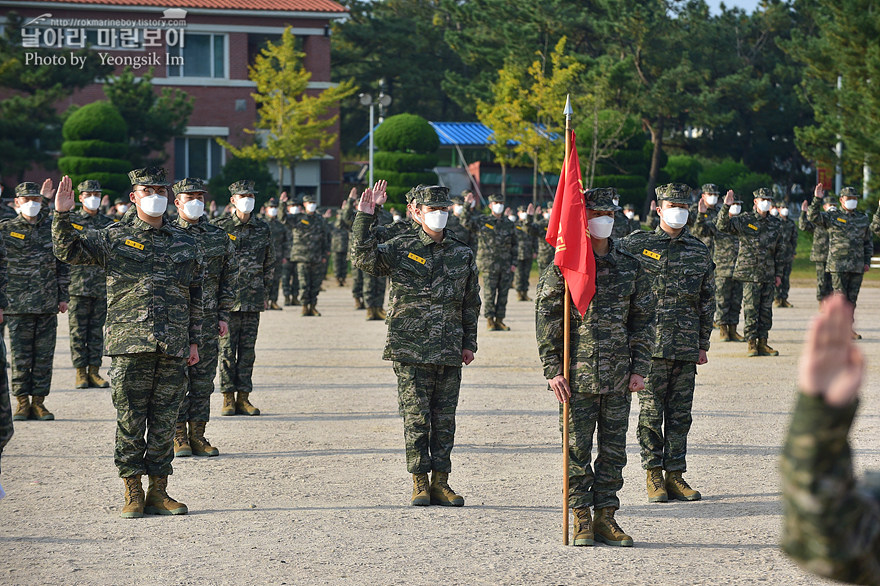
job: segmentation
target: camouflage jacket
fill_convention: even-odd
[[[99,298],[106,298],[106,275],[104,269],[96,265],[72,265],[70,269],[70,284],[69,291],[70,295]],[[114,224],[114,220],[100,213],[91,215],[84,211],[71,212],[71,225],[78,230],[100,229]]]
[[[331,233],[331,241],[330,248],[331,252],[338,253],[347,252],[349,245],[350,225],[346,225],[343,217],[339,214],[330,225]]]
[[[463,224],[461,218],[450,213],[447,222],[446,229],[453,233],[456,238],[470,247],[476,252],[476,239],[467,226]]]
[[[732,278],[733,276],[739,250],[739,237],[735,235],[722,232],[717,232],[713,239],[714,248],[713,261],[715,265],[715,277]]]
[[[518,220],[515,224],[515,232],[517,244],[516,260],[523,261],[528,260],[532,260],[533,256],[537,251],[537,239],[541,234],[539,225],[534,222],[533,216],[529,216],[526,220]]]
[[[117,223],[99,230],[78,231],[72,227],[70,212],[59,212],[54,215],[52,231],[55,255],[69,264],[95,264],[104,268],[107,274],[107,313],[104,343],[106,356],[156,352],[180,358],[189,356],[189,344],[202,344],[203,303],[202,296],[202,281],[204,268],[196,241],[166,218],[157,230],[136,216],[130,221]]]
[[[243,312],[263,312],[269,295],[277,262],[269,228],[260,218],[250,215],[247,222],[242,222],[236,213],[232,212],[216,218],[211,223],[225,230],[234,245],[238,276],[235,291],[235,298],[230,311]]]
[[[647,376],[652,353],[654,302],[648,275],[636,257],[611,243],[612,248],[605,257],[596,257],[596,293],[584,317],[572,303],[571,309],[571,360],[570,387],[573,392],[601,394],[628,392],[629,374]],[[544,271],[539,280],[536,299],[536,332],[539,352],[545,376],[548,380],[563,373],[563,358],[564,280],[558,267],[552,263]]]
[[[873,238],[871,234],[869,216],[863,212],[855,211],[838,210],[831,212],[822,211],[822,199],[814,198],[807,211],[808,219],[816,225],[824,227],[828,234],[828,255],[826,261],[826,272],[840,272],[863,273],[865,266],[870,264],[873,253]]]
[[[5,311],[8,306],[8,299],[6,294],[7,286],[7,262],[6,247],[4,243],[4,239],[0,237],[0,309]]]
[[[22,215],[0,222],[0,227],[6,250],[7,273],[8,279],[6,289],[7,303],[6,314],[57,314],[59,302],[69,302],[70,267],[55,256],[52,246],[52,220],[44,210],[39,212],[36,224],[31,224]]]
[[[785,249],[781,241],[779,223],[771,215],[762,216],[755,212],[747,212],[733,217],[729,217],[729,206],[723,205],[717,219],[717,226],[719,231],[739,236],[739,249],[733,275],[735,279],[742,281],[767,283],[773,282],[775,277],[781,277],[785,256]]]
[[[260,217],[266,223],[269,228],[275,254],[276,258],[276,262],[290,257],[292,235],[287,225],[283,222],[276,218]]]
[[[813,238],[809,260],[815,263],[825,263],[827,259],[828,247],[828,238],[826,228],[813,224],[807,217],[805,212],[800,214],[799,221],[798,220],[800,230],[813,233]]]
[[[659,215],[656,211],[649,214],[648,225],[651,231],[655,230],[660,224],[660,220]]]
[[[181,218],[177,220],[178,227],[195,239],[202,257],[204,266],[204,275],[202,285],[203,309],[203,332],[206,337],[216,331],[218,320],[228,322],[235,298],[237,282],[237,267],[234,244],[223,229],[210,223],[204,214],[195,225]]]
[[[710,256],[714,257],[715,238],[718,231],[717,230],[716,222],[719,211],[717,206],[709,207],[706,212],[699,212],[698,203],[690,205],[688,225],[693,235],[705,244],[709,250]]]
[[[538,240],[538,264],[541,266],[552,263],[555,257],[555,248],[546,241],[545,237],[549,223],[548,219],[541,218],[538,222],[540,233]]]
[[[330,251],[331,233],[326,221],[322,216],[317,213],[309,214],[302,213],[287,217],[292,236],[290,254],[290,260],[294,262],[316,263],[322,262]]]
[[[460,366],[462,349],[477,350],[477,325],[481,303],[476,265],[471,249],[445,230],[442,242],[436,243],[421,229],[407,231],[381,244],[370,231],[373,215],[357,213],[352,232],[352,260],[359,269],[377,276],[390,276],[391,282],[388,316],[388,332],[383,359],[410,363]]]
[[[880,579],[880,474],[869,471],[858,485],[855,481],[850,448],[847,437],[858,407],[857,403],[844,407],[830,407],[823,399],[799,394],[781,457],[781,466],[784,519],[782,539],[782,550],[806,569],[822,576],[843,582],[861,584],[879,584]]]
[[[781,234],[781,239],[785,252],[785,262],[790,263],[796,255],[799,232],[797,225],[793,220],[779,216],[778,220]]]
[[[714,265],[709,256],[707,247],[690,233],[686,226],[674,239],[659,227],[654,232],[638,231],[621,240],[621,247],[638,257],[649,276],[656,305],[653,357],[694,362],[699,359],[699,349],[708,351],[715,307],[714,290]]]
[[[620,239],[630,234],[631,232],[640,228],[640,226],[633,227],[633,221],[629,220],[621,210],[617,210],[614,214],[614,224],[612,228],[612,232],[611,237],[615,239]]]
[[[477,257],[477,266],[481,272],[504,271],[509,271],[514,262],[517,252],[517,243],[515,225],[505,216],[497,217],[493,215],[473,214],[469,206],[465,206],[461,220],[463,224],[467,226],[478,242]]]

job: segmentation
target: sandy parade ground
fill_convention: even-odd
[[[533,303],[517,302],[511,290],[507,332],[487,332],[481,319],[476,361],[464,370],[450,485],[467,499],[465,508],[409,507],[411,479],[405,468],[402,423],[397,414],[396,381],[389,362],[380,360],[386,329],[382,322],[367,322],[353,307],[351,293],[328,280],[317,304],[324,317],[302,318],[297,307],[263,314],[251,400],[264,412],[260,417],[219,417],[221,396],[215,391],[207,437],[221,450],[221,457],[176,459],[168,493],[189,506],[189,516],[120,519],[124,488],[113,463],[115,415],[108,390],[74,390],[65,315],[60,318],[53,389],[45,404],[56,414],[55,422],[19,421],[3,457],[1,481],[9,497],[0,502],[0,584],[524,584],[813,584],[820,582],[783,557],[777,545],[781,524],[778,454],[795,392],[797,360],[806,324],[817,308],[812,287],[793,288],[791,309],[775,309],[770,344],[781,352],[779,358],[745,358],[746,344],[713,342],[707,365],[699,367],[686,477],[704,496],[699,503],[648,504],[635,435],[637,400],[631,412],[628,451],[618,522],[635,540],[635,548],[565,547],[561,544],[561,454],[557,404],[544,382],[535,345]],[[858,343],[869,359],[868,385],[853,435],[857,469],[880,468],[880,386],[880,292],[880,287],[863,288],[855,326],[866,338]]]

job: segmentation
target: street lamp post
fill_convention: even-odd
[[[374,136],[374,108],[375,104],[371,94],[365,93],[359,94],[360,105],[369,106],[369,146],[368,175],[368,187],[372,187],[373,183]],[[390,105],[392,100],[390,96],[386,95],[380,91],[377,101],[380,107],[380,110]]]

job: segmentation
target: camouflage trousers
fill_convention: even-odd
[[[209,340],[199,347],[199,353],[200,361],[195,365],[188,368],[188,379],[187,390],[182,400],[177,421],[181,423],[186,422],[208,422],[210,418],[210,397],[214,389],[213,383],[217,370],[219,355],[219,342],[217,337],[211,336]]]
[[[355,298],[363,298],[364,294],[364,276],[365,274],[362,270],[352,266],[352,296]]]
[[[282,264],[281,270],[282,278],[282,291],[285,296],[292,296],[298,299],[300,287],[298,278],[297,263],[289,261],[286,263]]]
[[[653,358],[650,367],[645,389],[639,392],[640,411],[637,429],[637,436],[640,446],[642,466],[645,470],[661,466],[665,471],[686,471],[687,436],[692,422],[692,404],[695,384],[696,364],[692,362]]]
[[[833,289],[832,287],[831,274],[825,271],[826,262],[815,262],[817,278],[817,300],[821,301],[832,293]]]
[[[575,392],[571,394],[569,414],[569,504],[570,508],[607,507],[620,508],[620,503],[616,493],[623,487],[622,471],[626,463],[626,441],[632,397],[630,392],[622,394],[596,394]],[[597,440],[597,456],[595,464],[591,466],[592,445],[595,432]],[[562,419],[562,408],[560,404],[560,431]]]
[[[545,247],[541,246],[539,242],[539,249],[537,259],[538,273],[540,276],[549,264],[553,263],[555,256],[555,249],[549,246]]]
[[[515,288],[518,292],[527,293],[529,289],[529,278],[532,265],[532,261],[530,260],[517,260],[516,263],[515,284]]]
[[[318,296],[323,279],[326,272],[326,266],[321,262],[297,262],[297,271],[300,290],[300,302],[304,305],[316,305]]]
[[[71,355],[74,368],[85,368],[89,366],[101,366],[103,353],[103,327],[105,323],[107,311],[107,302],[106,298],[91,297],[71,295],[68,313]]]
[[[843,293],[851,304],[855,307],[858,297],[863,279],[863,273],[845,272],[830,272],[832,287],[833,291]]]
[[[6,368],[6,351],[5,340],[0,335],[0,456],[2,456],[3,448],[8,444],[14,433],[11,406],[9,396],[8,382]]]
[[[334,276],[336,279],[343,280],[346,278],[348,269],[348,253],[344,251],[332,253],[333,258]]]
[[[507,299],[509,290],[514,274],[507,265],[500,269],[495,269],[481,274],[482,280],[483,305],[484,309],[484,317],[490,317],[503,320],[506,314]]]
[[[414,474],[451,471],[450,455],[454,445],[455,421],[461,378],[461,367],[406,363],[394,361],[393,367],[398,379],[399,404],[403,412],[407,470]]]
[[[187,384],[187,371],[186,358],[171,357],[157,352],[113,356],[110,373],[113,403],[117,411],[117,427],[115,447],[115,462],[121,478],[142,475],[164,476],[172,474],[173,439],[180,406]]]
[[[267,295],[267,300],[271,302],[277,302],[278,300],[280,284],[282,279],[283,267],[283,259],[279,256],[276,260],[276,267],[282,267],[282,269],[276,269],[274,272],[273,279],[270,285]]]
[[[730,325],[737,325],[739,322],[739,317],[742,306],[743,294],[743,287],[742,282],[736,280],[731,277],[716,277],[716,287],[715,292],[716,308],[714,321],[719,324]]]
[[[221,392],[245,392],[249,393],[253,391],[252,376],[255,359],[255,347],[259,326],[260,312],[231,312],[228,324],[229,330],[226,336],[220,338],[220,355],[219,364]]]
[[[779,286],[775,288],[775,300],[787,300],[788,298],[790,287],[790,277],[793,264],[791,260],[790,260],[783,263],[781,273],[781,282]]]
[[[364,272],[364,278],[363,289],[365,305],[368,307],[383,307],[385,296],[386,291],[387,277],[380,277]]]
[[[9,331],[12,369],[11,386],[13,396],[33,395],[38,396],[48,396],[51,385],[54,353],[56,344],[57,318],[56,314],[14,314],[5,316]]]
[[[772,306],[774,291],[774,283],[743,282],[744,336],[747,340],[768,338],[769,332],[772,327]]]

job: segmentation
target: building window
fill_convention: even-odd
[[[224,150],[213,138],[203,137],[184,137],[175,139],[175,174],[178,178],[195,177],[207,180],[219,173],[224,161]]]
[[[168,69],[168,77],[199,77],[226,78],[226,35],[220,34],[208,34],[186,33],[183,48],[179,46],[168,47],[169,64]],[[182,64],[176,62],[182,58]]]

